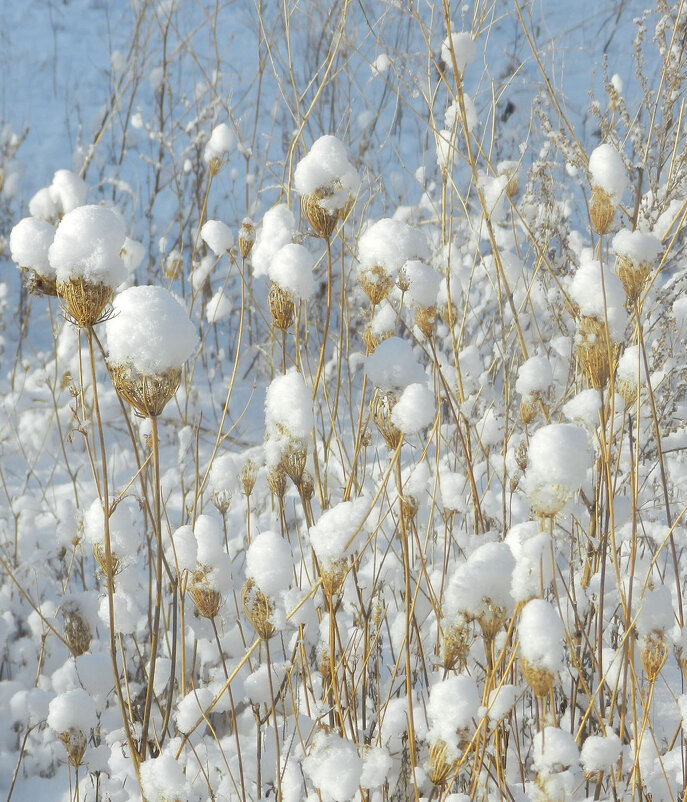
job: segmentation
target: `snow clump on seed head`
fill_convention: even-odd
[[[270,261],[268,269],[269,278],[283,290],[291,294],[294,300],[306,300],[312,295],[314,288],[313,270],[314,266],[314,259],[309,250],[301,244],[287,243],[276,252]]]
[[[369,510],[369,500],[363,497],[350,501],[344,501],[323,512],[316,524],[310,528],[309,532],[311,545],[323,570],[330,570],[335,562],[357,552],[360,541],[361,530]]]
[[[628,183],[625,165],[618,151],[610,144],[604,143],[593,150],[589,160],[589,168],[592,178],[592,185],[602,190],[615,202],[619,201]]]
[[[49,249],[49,260],[58,282],[67,282],[71,280],[81,280],[94,285],[103,285],[115,290],[127,277],[127,271],[120,254],[126,238],[125,227],[121,216],[112,210],[102,206],[86,205],[77,208],[65,214],[58,226],[52,244]]]
[[[211,171],[217,172],[225,155],[229,152],[233,144],[234,138],[233,133],[224,122],[214,128],[204,150],[203,157],[204,161],[209,165]]]
[[[365,370],[371,382],[381,390],[390,391],[401,391],[413,383],[421,382],[425,379],[424,371],[414,358],[411,344],[399,337],[391,337],[378,345],[374,353],[366,358]]]
[[[186,777],[180,764],[171,753],[162,753],[156,757],[143,761],[140,766],[140,772],[141,786],[147,800],[151,802],[167,802],[171,800],[189,798],[189,789],[187,788]]]
[[[319,792],[325,802],[347,802],[355,797],[360,785],[363,765],[354,744],[334,733],[320,731],[314,737],[310,751],[302,764],[304,774]]]
[[[153,286],[139,286],[129,288],[116,296],[113,306],[114,315],[107,321],[106,330],[110,364],[130,367],[144,376],[159,375],[171,369],[180,369],[193,352],[198,342],[198,336],[180,300],[165,288]]]
[[[528,462],[525,477],[526,491],[533,509],[539,514],[545,516],[554,515],[561,510],[569,498],[582,487],[591,463],[591,456],[586,433],[582,428],[574,424],[550,424],[539,429],[530,440],[528,452]]]
[[[266,431],[265,454],[268,468],[275,468],[281,463],[286,470],[285,462],[291,457],[299,459],[304,470],[309,439],[314,423],[311,392],[307,387],[302,376],[295,368],[291,368],[286,374],[276,377],[267,389],[265,404],[265,423]]]
[[[291,242],[296,231],[296,225],[294,215],[285,204],[280,204],[268,210],[263,217],[262,224],[256,238],[252,251],[252,260],[253,272],[256,277],[267,275],[272,258],[281,247]]]
[[[553,675],[557,674],[563,667],[563,653],[561,644],[564,634],[563,622],[557,612],[549,602],[541,599],[531,599],[522,609],[518,630],[520,655],[531,667],[544,670]]]
[[[447,759],[454,760],[460,756],[460,743],[474,728],[473,720],[477,717],[480,704],[480,698],[474,678],[466,675],[457,675],[440,681],[431,687],[427,710],[430,726],[427,736],[430,743],[440,741],[447,745]]]
[[[49,263],[48,251],[55,235],[55,228],[47,221],[32,217],[26,217],[19,221],[11,230],[9,243],[11,256],[13,260],[19,267],[32,269],[42,277],[55,279],[55,272]]]
[[[334,135],[324,135],[315,141],[307,154],[297,165],[294,174],[294,184],[297,193],[303,196],[321,193],[317,200],[318,205],[328,213],[333,214],[342,212],[356,194],[360,185],[360,179],[357,171],[348,158],[347,147]]]
[[[452,71],[454,68],[454,56],[455,58],[455,64],[459,74],[462,76],[465,70],[466,66],[474,61],[476,53],[475,43],[470,33],[465,31],[459,32],[451,32],[450,36],[446,38],[442,44],[441,53],[442,60],[448,69]]]
[[[271,531],[264,531],[254,537],[246,554],[246,577],[254,581],[263,593],[274,598],[278,597],[281,592],[287,590],[293,578],[293,562],[290,545],[278,534]]]

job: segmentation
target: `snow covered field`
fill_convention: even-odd
[[[684,226],[687,208],[684,114],[686,10],[682,3],[592,2],[349,0],[166,0],[0,1],[0,610],[0,798],[19,800],[370,800],[670,800],[687,794],[684,714],[687,469]]]

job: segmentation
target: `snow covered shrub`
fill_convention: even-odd
[[[196,347],[198,340],[195,330],[180,301],[164,288],[150,286],[129,288],[118,295],[113,304],[113,314],[107,322],[108,363],[114,386],[121,397],[133,406],[142,416],[158,416],[177,390],[181,377],[181,369]]]
[[[55,270],[51,267],[48,255],[49,249],[55,235],[55,229],[53,225],[45,220],[33,217],[24,218],[11,229],[9,244],[12,258],[19,268],[27,273],[27,284],[30,291],[40,294],[57,295]]]
[[[591,153],[589,160],[589,170],[591,174],[592,188],[592,194],[590,204],[590,216],[593,227],[597,234],[602,235],[607,233],[613,220],[616,208],[619,203],[627,184],[625,166],[619,153],[612,145],[607,143],[599,146]]]

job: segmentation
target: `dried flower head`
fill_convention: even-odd
[[[397,448],[403,438],[403,434],[392,421],[391,413],[398,400],[398,396],[396,392],[391,390],[383,390],[376,388],[370,402],[370,413],[374,423],[379,432],[382,436],[388,448],[393,449]]]
[[[270,619],[274,609],[274,605],[270,600],[258,587],[253,579],[248,579],[242,587],[241,596],[242,605],[244,613],[260,638],[267,640],[274,634],[275,628]]]

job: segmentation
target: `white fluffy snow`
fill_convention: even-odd
[[[445,606],[447,617],[451,618],[461,613],[470,618],[476,618],[490,613],[490,604],[502,608],[506,611],[512,609],[513,601],[510,591],[510,579],[515,562],[512,552],[508,545],[502,542],[490,542],[477,547],[470,555],[466,561],[459,564],[451,574],[445,593]]]
[[[602,322],[607,320],[610,338],[616,342],[622,341],[627,321],[627,314],[624,307],[626,297],[621,280],[606,266],[595,260],[586,260],[581,263],[573,278],[570,289],[571,296],[579,307],[581,316],[592,317]]]
[[[170,752],[165,752],[153,758],[149,758],[141,763],[140,770],[141,784],[147,800],[151,802],[165,802],[172,799],[187,798],[186,779],[182,766]]]
[[[205,162],[209,163],[216,159],[220,160],[229,153],[233,145],[234,137],[230,128],[224,122],[213,128],[211,135],[204,149],[203,157]]]
[[[421,308],[427,308],[435,305],[440,286],[441,278],[435,270],[424,262],[418,259],[411,259],[404,263],[400,272],[408,285],[407,293],[412,303]]]
[[[289,543],[276,533],[271,531],[264,531],[257,535],[252,541],[246,555],[246,576],[253,579],[260,590],[265,594],[272,597],[276,597],[283,591],[287,590],[293,579],[293,560]]]
[[[374,353],[366,358],[365,369],[370,381],[377,387],[383,390],[404,390],[409,384],[422,383],[425,377],[424,371],[413,356],[411,343],[399,337],[391,337],[378,345]]]
[[[216,323],[224,319],[230,315],[234,307],[231,297],[221,288],[219,288],[205,306],[205,314],[206,318],[209,323]]]
[[[291,242],[296,230],[296,223],[293,214],[285,204],[279,204],[266,212],[263,218],[261,226],[257,233],[255,244],[251,253],[253,272],[256,277],[268,275],[270,263],[276,252],[283,246]]]
[[[359,250],[359,271],[361,275],[376,266],[383,268],[387,275],[394,279],[405,263],[411,260],[429,261],[430,255],[429,248],[425,235],[421,230],[399,220],[384,218],[369,226],[361,236],[358,244]]]
[[[181,302],[169,291],[161,287],[151,286],[130,287],[115,297],[112,316],[107,320],[106,329],[110,364],[128,366],[143,375],[158,375],[168,370],[181,368],[194,351],[198,342],[198,336]]]
[[[602,405],[601,394],[599,390],[593,388],[589,388],[579,392],[563,406],[562,411],[566,418],[573,423],[581,423],[586,427],[593,430],[599,425],[599,415]]]
[[[580,755],[580,761],[586,774],[591,774],[607,770],[614,766],[620,757],[622,749],[620,738],[613,731],[608,731],[607,736],[595,735],[588,736],[583,743]]]
[[[434,393],[430,390],[426,383],[413,383],[405,387],[399,399],[392,409],[391,420],[401,432],[408,434],[418,431],[430,425],[435,418],[436,414]]]
[[[619,201],[628,183],[625,165],[618,151],[611,144],[605,143],[592,150],[589,161],[589,169],[592,176],[592,185],[598,187],[609,195],[613,201]]]
[[[303,773],[320,792],[324,802],[347,802],[353,798],[360,784],[363,766],[354,744],[334,733],[320,731],[315,735],[308,756],[302,761]]]
[[[459,32],[451,32],[450,37],[447,37],[442,44],[441,53],[442,60],[447,69],[454,70],[454,56],[456,68],[461,76],[464,72],[467,65],[475,60],[476,50],[475,43],[470,33],[465,31]]]
[[[95,703],[89,694],[81,688],[76,688],[57,695],[50,703],[47,720],[48,726],[57,733],[67,732],[71,729],[79,730],[88,736],[91,729],[97,725],[97,711]]]
[[[314,260],[313,256],[305,246],[294,243],[288,243],[277,250],[270,262],[268,269],[269,278],[277,284],[284,290],[290,292],[295,300],[307,300],[312,294],[314,290],[314,280],[313,276]]]
[[[652,264],[656,262],[663,247],[660,239],[653,234],[637,230],[631,231],[627,229],[622,229],[613,237],[612,244],[613,250],[618,257],[625,258],[636,265],[648,263]]]
[[[234,238],[232,230],[224,222],[217,220],[207,220],[201,228],[200,234],[202,239],[217,257],[221,257],[231,249],[234,243]]]
[[[530,358],[521,365],[518,370],[518,376],[515,387],[517,393],[524,396],[546,393],[550,387],[553,381],[553,375],[551,365],[548,359],[544,356],[535,356]]]
[[[266,457],[268,465],[272,467],[278,463],[285,450],[296,441],[306,448],[314,423],[311,391],[306,385],[302,376],[295,368],[291,368],[287,373],[276,377],[270,384],[267,390],[265,404]]]
[[[520,655],[533,667],[547,670],[555,676],[561,669],[563,665],[563,656],[562,641],[564,634],[563,622],[557,612],[549,602],[541,599],[530,599],[522,609],[518,629]]]
[[[579,760],[579,751],[573,736],[568,732],[556,727],[546,726],[534,736],[534,766],[537,771],[542,774],[557,772],[577,764]]]
[[[33,269],[38,275],[49,279],[55,279],[55,272],[49,263],[48,252],[55,235],[55,229],[52,224],[44,220],[32,217],[24,218],[11,229],[9,242],[11,258],[20,267]]]
[[[322,568],[328,570],[335,561],[355,553],[364,533],[363,525],[369,510],[370,502],[365,496],[349,501],[341,502],[323,512],[315,525],[311,527],[309,532],[311,545]]]
[[[333,135],[324,135],[315,141],[307,154],[297,165],[294,174],[294,185],[297,192],[302,195],[308,195],[324,189],[325,196],[318,200],[318,205],[330,214],[342,210],[357,193],[360,185],[360,179],[354,166],[350,163],[345,145]]]
[[[427,735],[428,742],[443,740],[447,745],[449,759],[456,759],[459,755],[459,742],[474,727],[473,720],[477,718],[479,707],[481,702],[475,680],[467,675],[456,675],[437,682],[431,687],[427,709],[430,726]]]
[[[85,205],[66,213],[57,227],[53,241],[49,249],[49,260],[59,282],[66,282],[72,279],[82,279],[92,284],[109,286],[114,289],[127,278],[127,271],[120,254],[125,241],[126,233],[122,218],[115,212],[103,206]]]

